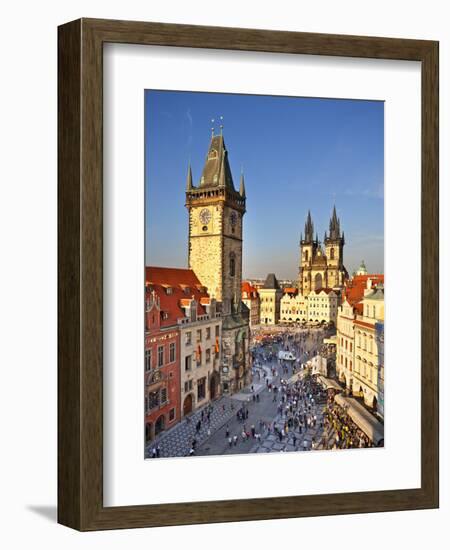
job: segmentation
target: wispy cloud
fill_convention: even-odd
[[[362,197],[370,198],[383,199],[384,197],[384,187],[383,183],[373,187],[358,187],[348,188],[344,190],[343,194],[347,196]]]
[[[192,133],[193,127],[193,119],[192,114],[190,108],[188,108],[185,114],[186,117],[188,122],[189,127],[187,145],[189,147],[191,146],[193,138],[193,131]]]

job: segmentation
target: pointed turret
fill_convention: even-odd
[[[304,229],[305,235],[305,242],[310,243],[313,241],[314,229],[314,227],[311,216],[310,212],[308,209],[308,214]]]
[[[240,193],[241,197],[245,198],[246,197],[245,184],[244,180],[244,176],[243,172],[241,172],[240,185]]]
[[[188,169],[186,185],[186,190],[189,191],[193,189],[193,185],[192,174],[191,165],[189,161]]]
[[[336,212],[336,208],[334,205],[332,216],[330,220],[329,227],[329,238],[333,240],[339,239],[340,237],[340,222],[337,216]]]

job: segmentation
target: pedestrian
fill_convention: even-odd
[[[156,448],[153,448],[152,451],[151,458],[156,458],[157,456]]]
[[[293,443],[294,447],[296,447],[297,439],[296,435],[294,433],[293,438]]]
[[[308,444],[307,443],[306,439],[304,439],[303,444],[303,450],[306,451],[307,449]]]
[[[228,439],[228,443],[230,448],[232,447],[232,439],[229,435]]]
[[[234,446],[238,446],[237,445],[238,438],[237,435],[234,435],[233,438]]]
[[[160,456],[160,452],[161,450],[159,445],[157,445],[156,450],[156,457],[159,458]]]
[[[193,456],[195,453],[194,448],[193,450],[192,446],[189,452],[189,456]]]
[[[229,438],[230,432],[228,424],[226,427],[226,438]]]

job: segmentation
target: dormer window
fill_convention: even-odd
[[[213,149],[213,150],[210,151],[208,156],[208,160],[213,160],[217,158],[217,151]]]
[[[166,294],[168,295],[172,295],[173,291],[172,287],[166,287]]]
[[[189,287],[185,287],[184,290],[184,294],[189,295],[190,293],[190,289]]]

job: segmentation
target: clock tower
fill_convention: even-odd
[[[240,191],[235,190],[228,158],[228,154],[221,130],[220,135],[212,135],[203,170],[198,184],[194,187],[191,168],[188,168],[186,191],[186,205],[189,215],[188,264],[208,291],[211,298],[215,298],[220,305],[222,316],[222,362],[221,375],[224,393],[237,391],[250,381],[249,342],[249,324],[248,311],[241,301],[243,224],[243,219],[246,209],[246,197],[244,179],[241,174]]]

